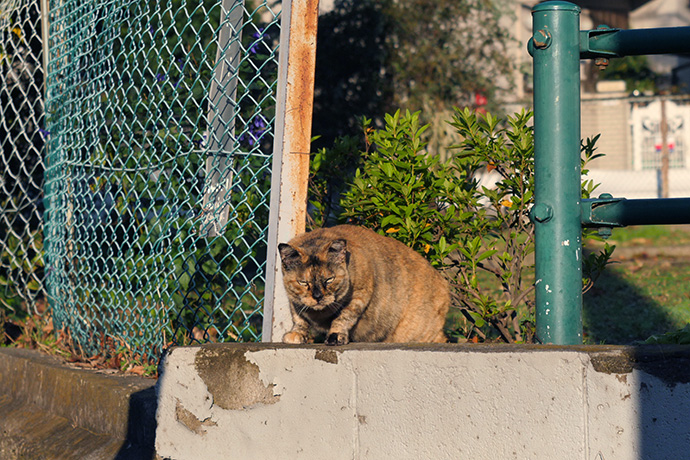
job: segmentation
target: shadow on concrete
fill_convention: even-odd
[[[650,460],[660,460],[688,458],[690,451],[690,393],[687,385],[678,385],[690,383],[690,347],[686,346],[668,347],[646,346],[636,348],[634,358],[641,370],[655,377],[639,383],[638,406],[639,428],[639,459]]]
[[[610,360],[605,356],[592,356],[592,363],[597,370],[618,375],[618,379],[630,385],[630,394],[621,395],[623,399],[633,398],[637,420],[635,440],[635,459],[644,460],[662,460],[687,458],[690,451],[690,389],[687,384],[690,383],[690,345],[643,345],[623,348],[623,352]]]
[[[115,460],[128,460],[155,459],[155,451],[156,416],[157,400],[155,386],[132,394],[129,403],[127,434],[121,448],[115,457]]]
[[[665,460],[675,458],[687,458],[690,451],[690,393],[686,384],[690,382],[690,346],[635,345],[626,348],[628,359],[621,360],[622,368],[611,368],[610,371],[630,379],[630,395],[636,403],[637,428],[636,443],[637,460]],[[595,286],[583,296],[583,316],[586,341],[592,344],[638,344],[653,335],[677,330],[678,326],[661,304],[645,295],[639,288],[625,279],[623,275],[626,271],[635,269],[634,259],[626,259],[605,270]],[[659,260],[638,260],[637,263],[659,263]],[[633,370],[644,373],[630,376]]]

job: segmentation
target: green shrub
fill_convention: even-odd
[[[455,306],[459,312],[449,324],[449,334],[458,339],[502,340],[508,342],[526,342],[532,339],[534,318],[532,254],[534,250],[534,230],[528,216],[533,202],[534,179],[532,113],[524,111],[502,120],[487,114],[483,116],[469,110],[457,110],[450,123],[464,140],[453,148],[456,152],[446,163],[425,151],[424,133],[428,126],[420,126],[418,113],[386,115],[384,129],[372,129],[369,120],[364,120],[364,149],[361,153],[361,166],[356,170],[350,187],[343,191],[339,212],[340,220],[368,227],[382,234],[396,238],[425,256],[436,269],[442,270],[451,283]],[[592,255],[584,267],[588,284],[606,264],[613,250],[607,246],[601,253]],[[594,138],[582,144],[583,166],[596,156]],[[329,152],[321,150],[321,162],[311,169],[313,182],[327,179],[318,172]],[[583,183],[583,196],[588,197],[596,187],[590,180]],[[315,210],[325,209],[318,196],[312,189],[312,204]]]

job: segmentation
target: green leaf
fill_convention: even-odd
[[[26,284],[26,287],[30,290],[34,291],[38,291],[41,290],[41,286],[40,284],[37,280],[33,279]]]
[[[481,238],[480,236],[476,236],[469,244],[469,246],[470,250],[473,255],[473,256],[477,254],[481,246]]]
[[[485,326],[487,324],[483,317],[479,314],[473,311],[467,310],[468,315],[471,317],[473,322],[475,326],[481,328]]]
[[[454,154],[446,163],[424,151],[425,145],[422,134],[429,126],[422,123],[420,114],[400,111],[386,115],[383,130],[368,126],[366,151],[361,152],[362,162],[356,165],[357,172],[340,203],[343,210],[340,219],[349,218],[356,222],[373,224],[383,235],[388,230],[397,230],[391,235],[419,252],[449,277],[456,276],[452,284],[478,327],[488,327],[487,334],[493,339],[501,334],[491,327],[495,320],[504,321],[507,309],[513,309],[518,316],[518,324],[526,324],[534,315],[530,303],[512,306],[505,298],[517,298],[530,287],[526,270],[531,270],[532,264],[524,260],[534,249],[534,228],[526,223],[524,217],[534,198],[533,130],[531,126],[532,111],[523,111],[505,119],[493,115],[479,116],[473,110],[457,108],[449,124],[464,139],[454,146]],[[477,176],[486,172],[489,163],[498,168],[502,179],[495,184],[480,186]],[[489,274],[490,281],[486,281],[486,272],[477,265],[493,257],[497,262],[495,277]],[[582,152],[583,160],[595,156],[593,143],[589,142]],[[592,266],[605,265],[605,253],[592,259]],[[584,181],[583,195],[596,186],[592,181]],[[325,156],[320,167],[324,170],[328,163]],[[443,270],[453,263],[453,270]]]
[[[381,227],[384,228],[388,227],[390,225],[398,225],[402,224],[402,221],[398,216],[394,215],[386,215],[381,221]]]
[[[492,256],[498,252],[497,250],[489,250],[485,251],[477,257],[477,262],[487,259]]]
[[[467,259],[471,261],[474,259],[474,255],[469,251],[466,248],[460,247],[459,250]]]
[[[442,235],[439,240],[438,243],[439,251],[444,254],[447,246],[447,243],[445,238],[446,237]]]

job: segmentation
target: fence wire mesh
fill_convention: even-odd
[[[0,144],[2,148],[0,187],[0,316],[11,316],[37,313],[44,310],[42,236],[43,188],[43,163],[41,153],[44,146],[43,132],[43,71],[41,56],[40,4],[31,0],[0,0]]]
[[[596,146],[605,155],[593,161],[589,168],[588,178],[600,184],[597,193],[609,193],[615,196],[631,199],[650,198],[662,198],[667,193],[669,197],[690,197],[690,128],[685,121],[690,117],[690,99],[684,95],[626,96],[584,99],[582,103],[582,138],[591,137],[601,134]],[[664,141],[666,145],[667,163],[664,162]],[[661,132],[665,124],[665,135]]]
[[[26,19],[27,29],[39,40],[31,60],[35,72],[29,75],[36,101],[5,77],[2,93],[16,119],[26,111],[29,122],[3,123],[3,162],[17,165],[10,181],[3,179],[2,199],[15,204],[1,213],[10,230],[2,234],[3,251],[12,254],[3,260],[2,275],[11,277],[20,299],[35,301],[44,285],[56,328],[66,329],[87,355],[124,347],[151,359],[168,343],[186,344],[195,341],[243,341],[260,339],[265,266],[279,30],[278,14],[266,1],[204,0],[200,2],[141,0],[53,0],[50,6],[45,121],[41,110],[40,30],[35,19]],[[17,266],[28,262],[40,267],[28,272]],[[41,11],[38,3],[26,5],[37,16]],[[25,245],[19,255],[10,245]],[[44,252],[45,270],[41,269],[40,252]],[[45,175],[40,158],[45,151]]]

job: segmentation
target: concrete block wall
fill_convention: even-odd
[[[602,134],[597,143],[597,152],[606,155],[593,161],[588,167],[604,170],[630,170],[632,166],[632,153],[630,118],[630,102],[626,99],[586,99],[581,102],[581,135],[582,139],[592,138],[597,135]]]
[[[225,344],[172,349],[165,358],[159,385],[156,446],[159,456],[177,460],[207,458],[240,459],[416,459],[531,459],[588,460],[681,459],[690,456],[690,350],[686,347],[574,347],[463,345],[403,345],[353,344],[336,349],[318,345],[298,347],[273,344]]]

